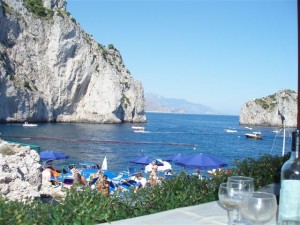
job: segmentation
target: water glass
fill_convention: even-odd
[[[241,199],[237,194],[239,191],[239,189],[232,187],[228,187],[228,184],[226,183],[221,183],[219,189],[218,193],[219,201],[220,205],[226,210],[227,210],[228,218],[228,225],[232,225],[233,224],[232,211],[241,207]]]
[[[242,198],[253,192],[254,192],[254,179],[250,177],[242,176],[229,176],[227,182],[228,187],[233,187],[240,190],[238,192],[240,198]],[[246,224],[246,220],[245,222],[241,216],[240,209],[241,208],[238,208],[236,209],[237,213],[237,218],[234,220],[235,224]]]
[[[241,212],[244,218],[252,224],[250,225],[261,225],[265,224],[270,221],[275,217],[277,209],[277,204],[276,197],[274,194],[263,192],[253,192],[242,200],[241,208]]]

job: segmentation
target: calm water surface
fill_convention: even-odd
[[[8,140],[39,145],[42,150],[51,150],[60,151],[70,155],[69,162],[75,162],[82,161],[93,162],[101,165],[104,157],[106,156],[108,160],[108,169],[117,172],[124,170],[129,166],[133,166],[128,161],[140,156],[142,152],[149,157],[160,158],[178,153],[185,155],[199,153],[207,153],[220,158],[232,166],[234,159],[240,159],[246,157],[257,157],[261,154],[266,154],[281,155],[283,139],[282,133],[278,135],[273,132],[276,128],[264,127],[254,127],[252,131],[261,131],[264,136],[264,140],[254,140],[245,138],[245,133],[252,132],[239,125],[239,116],[201,115],[171,114],[147,113],[147,123],[143,124],[146,128],[144,133],[135,133],[131,127],[134,124],[121,124],[113,125],[109,124],[59,123],[43,123],[38,125],[38,127],[23,127],[22,124],[0,124],[0,131],[3,139]],[[289,135],[292,130],[287,131],[286,146],[286,152],[290,150],[291,142]],[[238,133],[227,133],[223,130],[230,127],[237,129]],[[6,136],[22,136],[23,138],[4,137]],[[174,165],[173,170],[179,170],[181,169]],[[61,140],[53,140],[58,137]]]

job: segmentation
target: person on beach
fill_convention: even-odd
[[[86,181],[85,177],[80,174],[78,170],[77,172],[75,169],[73,176],[73,180],[74,178],[73,184],[77,184],[82,186],[86,186],[87,185],[87,181]]]
[[[104,175],[102,180],[98,182],[97,190],[101,192],[103,192],[101,193],[105,196],[109,196],[110,192],[109,185],[110,187],[110,183],[107,179],[107,177],[108,176]]]
[[[134,193],[136,193],[139,189],[147,187],[146,186],[147,182],[146,178],[143,177],[141,173],[139,173],[136,175],[137,179],[137,185],[135,187]]]
[[[157,181],[157,173],[158,167],[157,162],[158,161],[154,160],[152,162],[152,170],[149,176],[149,182],[151,186],[152,186],[156,185]]]

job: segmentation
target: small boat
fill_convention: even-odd
[[[25,127],[34,127],[38,126],[38,124],[34,124],[26,122],[22,125]]]
[[[263,137],[261,133],[262,132],[251,132],[253,133],[249,133],[245,134],[246,138],[259,139],[263,139]]]
[[[228,128],[230,129],[225,129],[225,132],[230,133],[236,133],[238,131],[236,129]]]
[[[246,126],[245,129],[252,130],[253,128]]]
[[[146,128],[142,126],[138,126],[134,125],[133,127],[132,125],[132,129],[137,130],[144,130]]]

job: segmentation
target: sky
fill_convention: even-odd
[[[220,114],[227,115],[239,115],[242,106],[248,101],[254,98],[261,98],[275,93],[283,89],[289,89],[297,91],[298,61],[297,26],[297,0],[291,0],[67,0],[67,9],[85,31],[92,36],[97,42],[107,46],[111,44],[120,51],[125,65],[134,79],[142,82],[145,93],[152,93],[168,98],[184,99],[190,102],[210,106]]]

